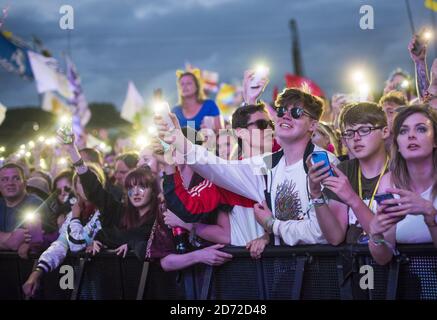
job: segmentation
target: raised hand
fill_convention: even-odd
[[[258,82],[258,86],[251,86],[251,82],[252,82],[255,76],[255,71],[253,70],[246,70],[244,74],[243,83],[243,98],[246,103],[251,104],[256,104],[256,102],[258,98],[261,94],[267,85],[269,81],[268,77],[267,76],[263,78]]]

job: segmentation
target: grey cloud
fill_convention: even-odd
[[[307,76],[318,82],[328,94],[349,89],[344,76],[348,65],[359,62],[368,65],[374,72],[377,87],[381,87],[388,73],[397,66],[413,71],[406,47],[411,35],[407,18],[404,1],[392,0],[381,1],[299,0],[294,1],[280,0],[265,1],[261,0],[165,1],[73,1],[76,29],[71,32],[72,55],[81,75],[85,92],[89,101],[108,101],[120,106],[124,98],[128,81],[133,80],[144,95],[149,97],[154,88],[163,87],[167,96],[175,103],[175,69],[183,68],[186,61],[203,68],[218,71],[221,80],[229,82],[240,78],[245,69],[251,66],[257,58],[265,58],[271,66],[272,73],[271,86],[266,94],[269,98],[274,85],[284,86],[283,74],[292,71],[290,52],[291,47],[288,20],[293,17],[298,21],[305,71]],[[61,0],[38,1],[34,0],[23,0],[12,4],[6,27],[27,40],[35,33],[57,58],[61,58],[61,53],[67,50],[67,34],[58,27],[59,7],[67,1]],[[39,103],[35,85],[0,71],[0,101],[8,106]],[[365,31],[359,29],[359,6],[369,4],[375,8],[375,30]],[[410,1],[417,26],[430,22],[431,12],[423,8],[423,1]],[[9,1],[0,0],[0,8]],[[430,58],[436,53],[431,49]]]

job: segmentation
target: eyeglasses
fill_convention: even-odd
[[[285,114],[288,111],[290,112],[289,113],[293,119],[300,119],[303,115],[307,115],[309,117],[314,119],[314,117],[309,113],[307,111],[300,107],[294,107],[290,109],[289,110],[285,107],[281,106],[276,109],[277,115],[278,117],[282,118]]]
[[[341,136],[346,139],[351,139],[355,137],[355,133],[359,133],[358,134],[360,137],[368,135],[374,130],[377,130],[383,128],[383,126],[372,127],[368,126],[362,126],[364,127],[360,127],[356,130],[348,129],[350,130],[345,130],[345,131],[341,133]]]
[[[131,197],[135,194],[135,190],[136,192],[137,190],[138,194],[143,195],[145,192],[146,188],[145,188],[141,186],[135,185],[137,186],[134,186],[128,189],[128,196]]]
[[[257,128],[261,130],[264,130],[268,128],[269,127],[272,129],[274,129],[274,125],[272,121],[270,120],[260,119],[255,121],[247,123],[246,128],[250,126],[251,125],[256,125]]]

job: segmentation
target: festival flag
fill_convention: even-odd
[[[57,91],[61,95],[67,99],[73,99],[73,94],[70,89],[68,80],[66,76],[60,72],[59,72],[57,60],[52,57],[46,57],[37,53],[32,51],[28,51],[28,55],[34,76],[37,88],[38,93],[43,93],[49,91]]]
[[[0,34],[0,66],[4,68],[6,71],[17,74],[25,79],[32,79],[33,77],[31,66],[27,54],[29,50],[28,45],[18,38],[13,36],[11,32],[1,31]]]
[[[0,101],[0,125],[2,124],[5,118],[7,109]]]
[[[425,0],[424,5],[427,8],[434,11],[437,11],[437,1],[435,0]]]
[[[286,86],[288,88],[296,88],[303,89],[308,91],[312,94],[320,97],[324,97],[325,95],[324,93],[318,85],[313,81],[307,78],[287,73],[285,76]]]
[[[241,90],[235,86],[230,84],[222,83],[218,92],[216,96],[216,103],[218,106],[222,115],[226,117],[230,116],[237,106],[238,107],[242,101]]]
[[[81,84],[81,80],[77,71],[76,67],[70,58],[71,57],[66,56],[67,72],[67,77],[69,85],[69,89],[73,94],[72,98],[68,100],[72,108],[73,120],[73,130],[75,134],[79,134],[84,132],[84,128],[91,118],[91,112],[89,109],[87,101],[83,92]]]
[[[56,115],[60,116],[65,115],[70,113],[70,109],[69,107],[62,99],[52,92],[48,91],[50,92],[46,92],[43,94],[42,105],[42,109],[48,112],[50,112]]]
[[[126,97],[123,104],[121,112],[121,118],[122,118],[132,123],[134,122],[135,117],[141,110],[144,106],[144,102],[143,98],[140,94],[132,81],[129,81]]]
[[[215,93],[218,91],[219,87],[218,85],[219,81],[219,73],[211,71],[206,70],[202,70],[201,73],[202,80],[203,82],[203,86],[204,90]]]

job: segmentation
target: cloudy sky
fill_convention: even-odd
[[[400,67],[412,72],[412,64],[406,49],[411,33],[404,0],[170,0],[43,0],[0,0],[0,9],[10,4],[9,15],[5,22],[5,28],[28,41],[35,34],[58,59],[68,48],[68,31],[59,29],[59,7],[64,4],[72,4],[75,16],[75,29],[71,31],[70,40],[71,55],[82,77],[83,85],[88,101],[111,102],[120,107],[124,99],[129,79],[133,80],[140,92],[149,98],[154,88],[161,87],[171,102],[175,102],[175,70],[183,68],[187,61],[201,68],[220,72],[220,81],[230,82],[238,80],[244,71],[259,60],[265,60],[271,69],[271,85],[284,86],[284,73],[293,71],[291,60],[291,38],[288,24],[291,17],[297,20],[300,36],[305,75],[314,80],[329,94],[350,91],[351,87],[347,71],[354,66],[364,66],[372,79],[374,87],[382,87],[384,80],[393,68]],[[25,81],[0,69],[0,102],[9,107],[25,105],[37,105],[39,101],[34,83]],[[434,13],[423,6],[424,0],[410,0],[415,28],[431,24]],[[360,30],[360,6],[368,4],[374,7],[374,30]],[[428,55],[428,64],[437,56],[433,46]]]

